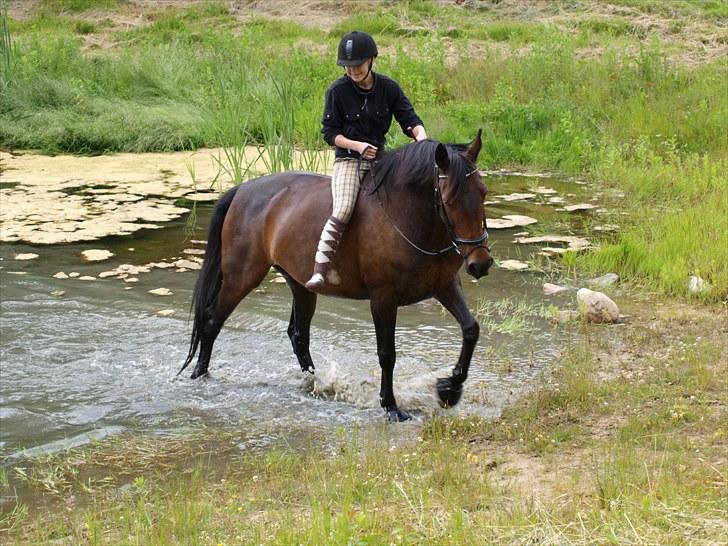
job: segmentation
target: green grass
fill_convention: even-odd
[[[262,452],[237,451],[235,431],[199,430],[186,438],[129,436],[46,457],[8,473],[9,484],[44,494],[45,500],[32,506],[18,504],[0,520],[1,537],[23,544],[46,543],[54,539],[87,544],[413,544],[568,543],[583,544],[634,543],[665,544],[712,543],[726,531],[726,474],[721,462],[726,450],[725,395],[726,353],[719,335],[706,334],[704,328],[719,328],[725,317],[717,313],[704,316],[663,307],[659,314],[639,315],[614,342],[604,337],[604,327],[587,327],[582,341],[572,343],[543,385],[491,422],[475,416],[428,418],[417,441],[390,442],[381,428],[341,430],[325,451],[314,437],[307,448],[272,448]],[[649,358],[634,356],[649,351]]]
[[[485,136],[480,166],[560,170],[590,178],[597,187],[609,185],[624,192],[615,215],[623,229],[596,253],[583,258],[566,257],[570,265],[596,272],[616,271],[623,278],[672,295],[687,296],[687,276],[698,274],[716,288],[702,298],[717,302],[728,290],[725,217],[728,97],[725,92],[726,64],[720,60],[693,65],[679,64],[682,45],[650,31],[635,13],[664,18],[671,24],[677,41],[693,22],[719,32],[725,3],[711,2],[619,0],[626,10],[615,16],[586,14],[582,2],[555,3],[547,9],[574,18],[567,24],[497,18],[498,3],[472,10],[416,0],[370,10],[351,3],[341,7],[350,14],[328,31],[258,16],[246,22],[237,21],[224,2],[206,2],[183,9],[158,9],[147,12],[147,24],[130,29],[107,20],[83,18],[86,11],[124,13],[126,3],[107,0],[44,1],[28,20],[0,20],[0,148],[95,154],[113,152],[169,151],[217,146],[238,150],[241,142],[269,148],[270,170],[290,168],[293,148],[314,151],[302,159],[309,169],[321,169],[319,124],[324,90],[342,72],[333,64],[339,34],[354,27],[375,33],[382,52],[376,67],[400,82],[424,119],[430,135],[447,142],[467,142],[481,126]],[[115,44],[106,50],[87,46],[89,36]],[[407,142],[395,124],[389,136],[391,146]],[[243,165],[229,168],[242,178]]]

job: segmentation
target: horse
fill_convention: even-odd
[[[398,307],[435,297],[455,318],[462,330],[462,349],[450,377],[438,378],[437,387],[440,405],[450,408],[459,402],[479,333],[479,325],[466,305],[458,272],[464,261],[468,274],[477,279],[487,274],[493,262],[488,246],[484,202],[487,189],[475,164],[482,145],[481,130],[469,145],[446,145],[430,139],[411,143],[397,149],[379,153],[370,172],[365,175],[355,209],[347,227],[321,293],[328,296],[369,300],[376,334],[378,359],[381,369],[380,402],[389,421],[406,421],[412,416],[397,405],[393,388],[393,373],[395,362],[395,329]],[[194,379],[207,374],[213,344],[224,323],[239,302],[262,282],[272,266],[285,277],[294,298],[287,332],[302,371],[312,373],[316,370],[309,351],[310,327],[318,296],[303,286],[311,275],[319,234],[332,209],[330,177],[314,173],[286,172],[260,177],[230,189],[216,202],[210,222],[208,244],[192,297],[193,321],[189,352],[178,376],[192,361],[199,348],[199,357],[190,378]]]

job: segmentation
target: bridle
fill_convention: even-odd
[[[411,246],[423,254],[430,256],[439,256],[453,250],[464,260],[478,248],[484,248],[488,251],[490,250],[486,243],[489,237],[487,230],[485,212],[483,216],[483,233],[478,237],[470,239],[458,237],[446,211],[439,183],[440,179],[447,179],[448,175],[441,173],[439,167],[435,164],[434,171],[435,176],[434,189],[434,210],[444,225],[451,242],[448,246],[438,250],[429,250],[421,248],[405,235],[403,231],[399,228],[389,214],[384,206],[379,193],[379,187],[382,183],[377,184],[375,180],[375,192],[380,205],[390,223],[398,234]],[[475,245],[469,251],[465,252],[459,247],[463,245]],[[477,168],[465,174],[465,179],[478,172]]]
[[[458,237],[445,209],[439,182],[442,179],[447,179],[448,175],[441,173],[439,167],[435,164],[436,181],[434,185],[435,199],[435,207],[446,228],[447,232],[452,244],[452,248],[461,256],[463,260],[466,260],[470,254],[479,248],[484,248],[489,252],[490,250],[487,244],[489,238],[486,221],[485,213],[483,213],[483,232],[479,237],[468,239]],[[464,253],[460,248],[460,245],[475,245],[469,251]],[[477,168],[464,175],[465,179],[478,172]]]

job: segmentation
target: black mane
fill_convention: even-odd
[[[377,184],[394,185],[413,185],[432,188],[435,182],[435,151],[440,142],[428,139],[420,142],[413,142],[396,149],[382,153],[377,159],[374,168],[374,174]],[[465,176],[473,167],[467,159],[463,156],[463,152],[467,149],[467,145],[453,144],[445,144],[450,162],[449,171],[451,175],[450,180],[457,185],[454,196],[458,196],[466,180]]]

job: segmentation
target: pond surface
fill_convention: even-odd
[[[340,426],[380,423],[384,417],[378,402],[379,369],[374,332],[367,302],[320,298],[312,329],[311,352],[318,370],[315,378],[302,375],[286,334],[291,302],[289,288],[272,272],[255,292],[246,298],[226,323],[214,349],[210,377],[195,381],[176,374],[188,351],[190,330],[189,307],[197,271],[177,272],[175,267],[136,274],[138,281],[131,283],[118,278],[98,278],[99,273],[126,264],[138,265],[196,257],[184,250],[203,248],[211,205],[197,205],[197,227],[190,231],[184,218],[165,224],[163,228],[87,243],[47,246],[0,244],[0,456],[8,461],[86,443],[92,439],[132,431],[182,433],[191,426],[222,426],[245,431],[249,444],[262,446],[303,428],[327,435]],[[516,272],[494,267],[490,275],[475,282],[463,275],[466,296],[472,311],[480,310],[481,334],[462,401],[452,412],[497,415],[510,398],[533,386],[561,349],[564,330],[553,326],[544,309],[548,306],[573,307],[574,292],[547,297],[541,292],[546,276],[532,269]],[[439,409],[433,384],[458,360],[461,336],[457,323],[436,303],[427,302],[400,309],[398,320],[395,390],[400,406],[415,413],[415,424],[401,425],[406,434],[416,433],[418,422]],[[561,179],[490,175],[487,181],[491,196],[527,192],[543,185],[557,192],[514,201],[502,199],[486,208],[490,218],[511,214],[529,215],[540,222],[527,228],[531,234],[556,225],[559,234],[579,234],[592,212],[566,213],[546,198],[562,196],[566,204],[584,202],[587,187]],[[495,259],[531,260],[539,246],[513,244],[514,235],[525,228],[490,230]],[[115,253],[111,259],[97,263],[81,261],[82,250],[105,249]],[[173,295],[162,297],[149,294],[149,289],[168,288]],[[15,257],[28,252],[40,255],[36,260],[18,261]],[[75,278],[53,278],[59,272],[80,274]],[[157,315],[165,309],[171,316]]]

